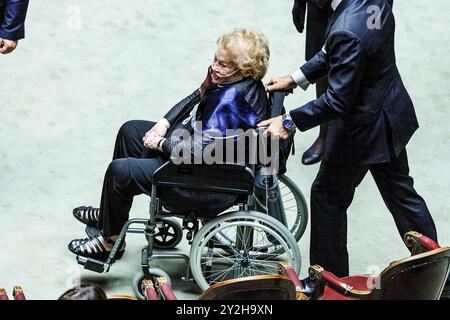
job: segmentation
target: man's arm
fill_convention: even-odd
[[[1,20],[3,21],[0,27],[0,38],[8,40],[16,41],[24,38],[24,26],[29,0],[6,0],[6,6],[4,9],[4,16]]]
[[[359,38],[351,32],[340,31],[330,35],[329,40],[328,52],[330,64],[330,70],[328,76],[329,87],[325,94],[315,100],[310,102],[304,106],[291,111],[290,114],[297,127],[302,131],[304,131],[343,116],[350,111],[354,104],[359,88],[367,60],[367,54]],[[301,68],[306,77],[311,77],[311,82],[313,79],[320,78],[321,73],[318,62],[313,64],[308,62]],[[320,52],[313,60],[322,60]]]
[[[307,61],[304,65],[300,67],[300,70],[304,75],[310,84],[313,84],[326,75],[328,71],[327,69],[326,62],[327,56],[323,49],[317,53],[314,57]]]
[[[270,92],[275,91],[290,91],[298,86],[305,90],[307,89],[310,84],[314,84],[318,80],[327,74],[326,55],[325,51],[321,51],[318,53],[290,76],[278,77],[274,77],[270,79],[266,85],[266,90]]]

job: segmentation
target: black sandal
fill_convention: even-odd
[[[76,239],[72,240],[69,244],[69,250],[73,252],[82,244],[95,238],[96,237],[90,236],[89,237],[80,239]]]
[[[98,225],[99,220],[100,210],[99,208],[95,208],[91,206],[85,207],[87,206],[81,206],[74,209],[73,210],[73,214],[76,219],[85,224],[92,227],[97,227]]]
[[[93,258],[101,260],[105,260],[109,257],[111,250],[107,250],[100,239],[101,236],[104,241],[113,246],[115,242],[107,238],[103,238],[101,234],[96,237],[90,237],[83,239],[76,239],[71,241],[68,246],[69,250],[73,253],[80,256]],[[117,260],[121,259],[124,253],[125,249],[125,241],[121,247],[121,248],[113,259]]]

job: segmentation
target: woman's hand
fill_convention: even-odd
[[[144,146],[147,148],[154,150],[160,150],[162,149],[158,147],[158,143],[165,138],[151,131],[147,132],[143,139]]]
[[[167,119],[163,118],[164,119],[159,120],[146,134],[154,133],[161,137],[163,137],[166,135],[167,131],[170,127],[170,124]]]

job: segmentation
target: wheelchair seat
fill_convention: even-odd
[[[242,164],[228,163],[212,165],[178,165],[168,162],[159,168],[155,173],[153,177],[154,185],[158,186],[158,190],[157,194],[161,201],[163,206],[173,215],[184,216],[192,212],[196,213],[199,218],[212,218],[236,204],[244,201],[253,192],[253,185],[254,175],[251,169]]]

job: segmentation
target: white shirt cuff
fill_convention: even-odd
[[[291,76],[295,82],[300,87],[304,90],[307,90],[310,84],[303,72],[302,73],[301,69],[296,70]]]

